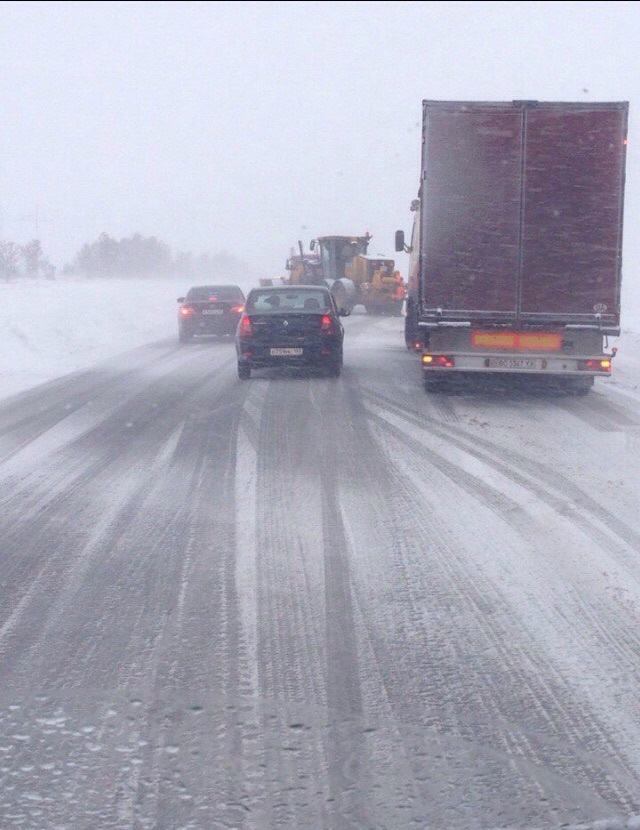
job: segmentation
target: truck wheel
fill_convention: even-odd
[[[238,363],[237,368],[238,375],[239,379],[244,380],[250,379],[251,375],[251,368],[246,364],[242,363]]]
[[[586,378],[572,378],[568,379],[568,390],[570,394],[577,396],[586,396],[591,390],[594,383],[594,377],[588,377]]]
[[[410,301],[407,305],[407,312],[405,318],[405,324],[404,328],[405,336],[405,341],[407,349],[411,350],[415,350],[419,332],[418,328],[417,309],[415,309],[414,303]]]
[[[425,375],[423,381],[424,388],[426,393],[432,393],[438,391],[441,387],[441,378]]]

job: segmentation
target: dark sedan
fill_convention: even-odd
[[[334,377],[338,377],[342,369],[344,330],[340,318],[349,312],[338,309],[332,296],[325,286],[295,286],[291,287],[263,287],[252,289],[247,298],[244,313],[240,320],[236,335],[236,347],[238,362],[238,374],[241,379],[249,379],[252,369],[267,367],[300,366],[324,368]]]
[[[186,296],[178,298],[179,303],[178,318],[179,339],[182,343],[189,341],[196,335],[234,335],[244,309],[245,298],[241,289],[234,285],[202,285],[190,288]]]

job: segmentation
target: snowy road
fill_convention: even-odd
[[[164,341],[0,402],[0,829],[149,830],[412,828],[548,828],[640,814],[640,408],[637,392],[601,382],[586,399],[481,389],[457,394],[423,394],[417,358],[404,349],[400,320],[353,316],[347,320],[343,377],[264,373],[245,383],[237,380],[232,343]]]

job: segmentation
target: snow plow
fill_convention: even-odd
[[[356,303],[363,305],[368,313],[399,316],[401,314],[405,287],[404,282],[399,272],[395,268],[395,260],[384,257],[363,254],[355,257],[345,268],[345,276],[353,282],[356,290]]]
[[[369,313],[400,314],[404,295],[404,284],[399,273],[395,268],[394,260],[386,257],[367,255],[371,234],[361,236],[333,235],[319,237],[310,242],[310,253],[303,253],[303,244],[299,241],[299,255],[291,254],[286,264],[289,275],[288,284],[326,284],[330,289],[339,307],[351,312],[356,305],[363,305]]]

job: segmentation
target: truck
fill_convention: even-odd
[[[420,350],[423,383],[427,391],[437,390],[448,377],[478,373],[546,376],[569,393],[586,395],[597,377],[609,377],[616,348],[609,348],[609,337],[620,336],[622,240],[628,114],[629,102],[481,102],[423,100],[422,149],[418,198],[411,203],[414,217],[411,241],[406,245],[403,231],[396,231],[396,250],[410,253],[405,312],[405,341],[408,348]]]
[[[310,241],[310,252],[303,252],[303,244],[299,240],[299,254],[291,253],[286,263],[289,284],[325,284],[330,288],[338,306],[350,312],[358,304],[363,305],[368,312],[400,314],[404,295],[404,282],[396,269],[394,259],[382,255],[372,256],[367,253],[371,235],[367,233],[363,236],[337,235],[320,236]]]

